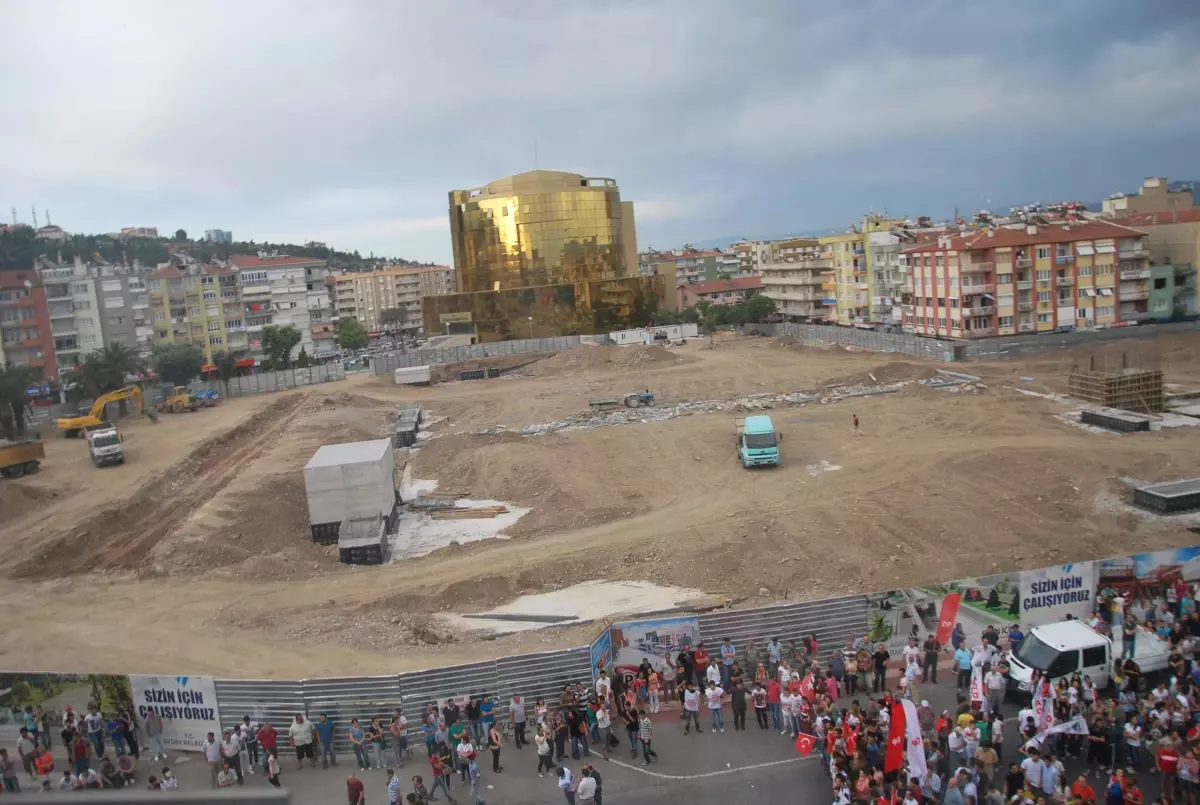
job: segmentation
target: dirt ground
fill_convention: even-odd
[[[1200,476],[1200,428],[1124,436],[1088,433],[1056,418],[1063,405],[1006,388],[1064,391],[1066,370],[1091,356],[1080,349],[1017,362],[959,364],[949,368],[982,376],[988,388],[974,394],[950,394],[913,384],[898,393],[771,410],[784,439],[782,468],[745,471],[734,458],[733,413],[692,414],[661,421],[529,436],[481,431],[529,426],[575,415],[592,399],[648,388],[663,405],[927,378],[943,365],[893,355],[737,338],[711,348],[701,340],[680,348],[577,348],[538,361],[497,379],[401,389],[369,374],[314,388],[233,400],[196,413],[122,422],[129,458],[124,466],[95,470],[79,440],[50,439],[41,474],[0,483],[0,606],[6,617],[0,669],[94,672],[159,672],[274,677],[385,673],[585,643],[595,627],[546,629],[485,641],[451,632],[434,614],[479,610],[534,592],[594,579],[645,580],[693,588],[746,605],[887,589],[991,571],[1193,544],[1198,538],[1177,522],[1141,519],[1109,503],[1122,475],[1153,481]],[[429,555],[377,568],[350,568],[310,539],[301,467],[321,444],[383,437],[390,432],[399,402],[416,400],[435,418],[432,439],[397,463],[411,462],[411,474],[472,497],[502,500],[532,510],[500,539],[450,546]],[[1167,382],[1200,389],[1200,333],[1154,341]]]

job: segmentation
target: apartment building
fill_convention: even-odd
[[[704,300],[715,305],[736,305],[763,288],[762,278],[756,277],[739,277],[741,278],[722,279],[692,283],[682,283],[677,286],[679,308],[692,307]]]
[[[207,242],[217,244],[230,244],[234,241],[232,231],[216,229],[205,230],[204,239]]]
[[[823,289],[836,300],[829,319],[843,325],[869,326],[871,287],[866,255],[866,235],[853,226],[847,233],[819,237],[822,258],[830,260],[832,264],[832,274],[828,276]]]
[[[1167,212],[1137,214],[1113,220],[1118,224],[1131,227],[1147,233],[1151,260],[1151,288],[1150,311],[1152,317],[1187,316],[1197,313],[1197,269],[1200,265],[1200,207]],[[1171,298],[1169,304],[1166,297],[1169,292]]]
[[[1151,274],[1145,232],[1112,223],[1093,221],[1078,224],[994,229],[940,236],[937,242],[909,247],[902,254],[909,267],[912,304],[904,306],[903,330],[920,334],[959,338],[1047,332],[1085,327],[1110,327],[1150,319],[1149,307]]]
[[[40,276],[35,270],[22,271],[0,271],[0,353],[6,362],[16,366],[30,366],[39,378],[48,380],[57,378],[58,372],[54,347],[54,337],[51,332],[51,320],[44,287]],[[68,315],[74,320],[73,307]]]
[[[149,297],[149,288],[143,272],[127,266],[104,265],[92,268],[92,280],[95,285],[103,344],[119,343],[146,356],[152,348],[156,337]]]
[[[828,296],[824,287],[832,278],[833,258],[822,256],[818,238],[795,238],[787,240],[747,244],[751,249],[739,250],[739,254],[750,252],[753,270],[761,276],[762,292],[776,302],[777,312],[790,322],[816,322],[825,319],[831,306],[836,304],[836,297]]]
[[[318,352],[317,343],[321,344],[320,351],[324,354],[333,351],[332,313],[324,283],[327,276],[327,261],[309,258],[261,254],[257,256],[233,255],[229,261],[239,275],[249,350],[257,357],[262,357],[261,332],[267,325],[294,326],[300,331],[302,339],[291,356],[294,361],[302,348],[314,358]],[[314,339],[313,322],[315,316],[317,332]]]
[[[73,370],[87,353],[102,348],[104,344],[102,324],[103,315],[96,292],[96,287],[90,267],[79,259],[72,265],[63,266],[45,259],[39,259],[35,265],[43,283],[51,322],[51,332],[54,342],[57,369],[60,375]]]
[[[1185,185],[1172,189],[1166,177],[1146,177],[1136,195],[1128,195],[1124,193],[1114,193],[1102,202],[1102,215],[1109,217],[1123,217],[1128,215],[1179,211],[1194,208],[1194,194],[1191,185]]]
[[[147,281],[150,310],[153,323],[155,344],[192,344],[203,351],[206,363],[212,364],[215,352],[243,353],[249,348],[244,312],[239,295],[237,270],[219,265],[194,265],[181,269],[171,266],[161,268],[152,273]]]
[[[387,268],[372,272],[349,273],[332,276],[334,306],[338,317],[348,316],[356,319],[373,335],[385,329],[395,329],[411,334],[418,332],[422,326],[423,277],[420,273],[408,268]],[[398,324],[384,323],[382,316],[384,310],[397,309],[403,311],[404,319]]]

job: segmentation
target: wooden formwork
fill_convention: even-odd
[[[1163,376],[1161,370],[1125,369],[1111,372],[1084,370],[1074,368],[1068,378],[1068,394],[1102,406],[1148,414],[1158,413],[1164,409],[1163,386]]]

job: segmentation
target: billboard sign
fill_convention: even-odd
[[[209,731],[220,737],[221,727],[213,676],[167,676],[129,675],[131,695],[139,725],[145,734],[145,718],[151,712],[157,712],[162,722],[162,740],[165,747],[188,751],[199,751]]]

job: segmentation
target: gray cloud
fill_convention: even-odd
[[[72,2],[9,0],[0,34],[0,68],[9,76],[0,146],[0,203],[53,208],[56,221],[73,230],[108,230],[131,224],[233,228],[238,236],[312,238],[359,250],[447,260],[446,192],[533,167],[535,142],[540,166],[617,178],[625,196],[641,202],[640,242],[665,247],[688,238],[834,225],[873,206],[902,202],[915,214],[972,192],[981,198],[1005,192],[1079,194],[1130,186],[1144,173],[1194,171],[1194,150],[1181,145],[1200,121],[1200,57],[1191,46],[1200,28],[1190,3],[1128,4],[1115,0],[1007,3],[1003,15],[987,4],[933,0],[839,4],[776,2],[385,3],[381,2]],[[1033,163],[1058,151],[1058,170],[1030,170]]]

